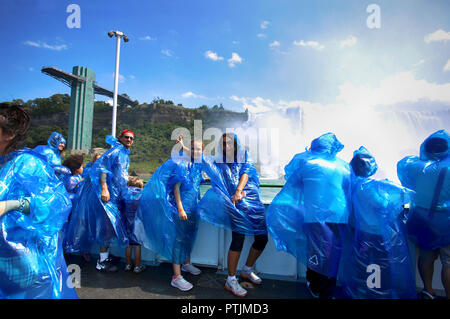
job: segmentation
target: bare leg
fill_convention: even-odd
[[[174,276],[175,278],[179,276],[180,274],[181,276],[181,268],[179,264],[172,264],[173,268]]]
[[[132,248],[132,246],[128,246],[126,249],[125,253],[126,257],[126,262],[127,264],[131,264],[132,260],[131,262]]]
[[[442,283],[445,289],[446,293],[447,299],[450,299],[450,267],[444,267],[443,265],[441,273],[441,277]]]
[[[135,256],[135,260],[136,266],[140,266],[141,262],[141,246],[136,245],[135,248],[135,253],[134,251]]]
[[[262,251],[254,249],[255,248],[251,247],[246,263],[247,268],[248,267],[252,267],[255,263],[258,257],[261,255]]]
[[[432,286],[432,281],[434,270],[434,264],[435,260],[433,259],[428,259],[426,260],[420,256],[419,255],[418,266],[420,275],[422,280],[424,284],[424,289],[429,293],[433,295],[435,294],[433,289]]]
[[[241,252],[239,251],[235,251],[229,250],[228,255],[228,275],[231,276],[235,276],[236,272],[237,266]]]
[[[188,265],[186,264],[190,264],[190,257],[188,257],[184,263],[184,264]]]

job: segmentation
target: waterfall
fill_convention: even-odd
[[[443,129],[450,131],[450,108],[433,111],[413,111],[403,110],[392,111],[370,107],[354,108],[346,106],[325,106],[308,105],[283,108],[255,114],[250,113],[248,121],[239,129],[246,137],[246,145],[252,145],[249,150],[257,165],[262,179],[272,179],[279,178],[284,175],[284,167],[292,158],[296,154],[304,151],[310,144],[313,139],[327,132],[334,132],[345,148],[337,155],[349,163],[355,149],[364,146],[371,152],[377,161],[379,168],[374,177],[379,179],[386,178],[398,183],[396,168],[396,163],[406,155],[419,155],[420,144],[431,134],[438,130]]]

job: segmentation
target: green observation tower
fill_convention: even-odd
[[[67,149],[71,150],[91,150],[94,106],[94,95],[97,94],[107,96],[113,98],[113,92],[97,85],[95,80],[96,76],[94,71],[88,68],[74,65],[72,73],[68,73],[55,67],[43,67],[41,71],[46,74],[58,80],[71,87],[71,96],[69,122],[68,139]],[[133,101],[124,96],[118,95],[118,102],[127,105],[133,105]]]

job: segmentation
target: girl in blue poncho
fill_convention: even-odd
[[[415,275],[406,237],[404,205],[410,203],[414,196],[414,192],[386,180],[379,181],[370,178],[378,169],[374,158],[363,146],[360,149],[355,151],[350,164],[352,168],[352,212],[345,232],[339,280],[343,287],[343,292],[346,297],[362,299],[402,299],[417,298],[415,280]]]
[[[94,243],[100,245],[100,257],[95,268],[100,271],[113,272],[119,269],[114,265],[118,260],[109,254],[108,249],[112,243],[122,246],[128,246],[128,238],[123,218],[123,200],[127,193],[128,171],[130,163],[129,158],[130,148],[134,140],[134,132],[125,129],[117,139],[111,136],[106,136],[106,142],[113,146],[97,160],[90,170],[75,201],[72,216],[68,226],[66,246],[66,252],[88,252]]]
[[[70,170],[62,165],[61,164],[62,155],[66,148],[66,141],[64,137],[60,133],[56,132],[52,132],[49,138],[48,137],[47,145],[39,145],[32,150],[45,157],[50,165],[52,166],[58,178],[62,178],[66,175],[70,175]]]
[[[224,287],[236,296],[243,297],[247,295],[247,291],[241,287],[235,275],[238,262],[246,235],[256,236],[251,248],[245,266],[240,276],[255,284],[261,284],[261,280],[255,273],[252,268],[264,249],[268,241],[265,217],[265,208],[260,198],[259,177],[249,153],[240,144],[238,138],[235,134],[223,134],[219,142],[218,156],[204,160],[204,170],[211,180],[212,187],[205,195],[199,204],[199,213],[201,218],[209,223],[232,231],[232,240],[228,255],[228,278]]]
[[[285,169],[287,182],[271,203],[267,212],[267,221],[268,229],[278,250],[283,250],[293,255],[301,262],[307,266],[307,271],[306,275],[308,287],[314,296],[318,295],[322,298],[331,298],[334,292],[342,248],[342,230],[347,223],[350,210],[349,200],[350,190],[350,165],[335,155],[344,148],[333,133],[327,133],[312,141],[310,149],[295,156]]]
[[[190,290],[193,286],[182,277],[181,270],[189,272],[195,275],[200,274],[200,270],[190,263],[190,256],[197,233],[199,219],[197,212],[197,205],[200,195],[200,183],[202,179],[202,159],[203,145],[201,141],[193,141],[190,150],[190,156],[174,156],[155,171],[144,189],[136,215],[134,235],[144,246],[158,253],[172,262],[174,275],[172,278],[171,285],[183,291]]]
[[[25,139],[30,119],[28,113],[18,106],[5,104],[0,104],[0,234],[0,295],[4,298],[77,298],[75,290],[67,284],[68,275],[67,268],[64,258],[59,233],[71,209],[71,203],[63,184],[57,179],[45,158],[28,149],[16,150],[17,144]]]
[[[442,263],[441,279],[446,292],[447,298],[450,298],[450,171],[450,154],[449,150],[450,136],[448,132],[442,129],[430,135],[422,144],[420,148],[420,157],[414,156],[408,156],[397,163],[398,176],[402,185],[415,191],[416,196],[411,206],[411,215],[407,223],[407,230],[409,238],[420,248],[418,263],[419,272],[424,284],[424,289],[421,294],[425,299],[434,299],[435,295],[432,286],[434,263],[439,256]]]

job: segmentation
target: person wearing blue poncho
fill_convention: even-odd
[[[139,205],[139,201],[142,195],[142,190],[144,186],[143,180],[130,175],[128,183],[128,191],[124,199],[125,213],[124,218],[129,241],[129,246],[126,248],[125,253],[126,262],[125,271],[132,271],[135,273],[140,273],[145,269],[145,265],[141,265],[141,245],[137,241],[133,233],[134,231],[134,223],[137,209]],[[134,247],[135,267],[133,268],[131,263],[131,259],[132,253]]]
[[[271,203],[267,212],[267,223],[269,232],[278,250],[286,251],[296,257],[299,261],[307,266],[306,280],[308,286],[313,296],[319,295],[320,298],[330,298],[334,295],[342,247],[342,231],[347,224],[350,210],[350,165],[335,155],[344,148],[333,133],[327,133],[312,141],[310,149],[295,156],[285,168],[287,178],[287,182]]]
[[[74,199],[76,195],[76,191],[80,183],[83,179],[82,175],[84,170],[82,165],[83,163],[83,155],[72,155],[63,162],[63,166],[67,167],[71,171],[71,175],[65,175],[62,180],[70,196],[71,200],[75,200]]]
[[[402,185],[415,191],[416,196],[411,206],[411,215],[407,223],[407,230],[409,237],[420,249],[418,265],[420,275],[424,284],[424,289],[421,293],[422,297],[429,299],[435,299],[432,281],[435,260],[440,256],[442,267],[441,279],[446,292],[447,298],[450,298],[450,171],[450,154],[449,150],[450,136],[448,132],[443,129],[430,135],[420,146],[420,157],[414,156],[407,156],[397,163],[398,176]]]
[[[89,176],[89,172],[96,160],[101,157],[102,154],[100,153],[94,153],[92,160],[93,161],[88,162],[83,169],[82,177],[85,178],[87,176]]]
[[[108,250],[110,245],[114,243],[120,246],[128,246],[128,239],[123,218],[123,201],[128,191],[128,171],[130,163],[129,158],[130,148],[134,141],[134,133],[129,130],[123,130],[118,139],[111,136],[106,136],[106,142],[113,147],[102,155],[94,164],[90,170],[74,203],[72,216],[68,226],[66,244],[66,251],[70,253],[77,252],[88,252],[94,243],[100,245],[100,256],[97,262],[96,269],[100,271],[113,272],[119,269],[114,265],[120,259],[109,254]]]
[[[218,155],[213,158],[204,158],[204,171],[210,177],[212,187],[199,202],[199,213],[201,218],[209,223],[232,231],[232,240],[228,254],[228,278],[224,287],[236,296],[245,297],[247,292],[239,283],[235,275],[238,262],[246,235],[255,237],[244,268],[240,274],[242,278],[256,284],[261,284],[262,280],[253,272],[253,266],[265,247],[268,241],[265,217],[265,208],[260,198],[259,177],[253,162],[247,150],[242,147],[236,134],[222,134],[218,147]]]
[[[71,203],[63,184],[55,175],[53,170],[45,158],[28,149],[17,150],[17,145],[25,139],[30,119],[28,113],[19,106],[2,103],[0,107],[0,176],[1,180],[0,195],[0,294],[2,298],[22,299],[41,298],[77,298],[75,289],[68,284],[69,276],[63,254],[59,233],[71,209]]]
[[[70,170],[66,167],[61,164],[62,154],[64,153],[66,146],[66,141],[64,137],[60,133],[56,132],[52,132],[49,138],[48,137],[47,145],[38,145],[32,150],[45,157],[50,165],[52,166],[58,178],[62,178],[66,175],[70,175]]]
[[[341,262],[339,280],[343,287],[342,291],[346,297],[357,299],[417,299],[415,275],[407,241],[405,225],[407,216],[403,205],[409,204],[414,198],[414,192],[408,189],[395,184],[387,180],[377,180],[370,178],[377,171],[378,167],[374,158],[363,146],[360,149],[355,151],[350,163],[352,170],[352,212],[345,232]]]
[[[203,145],[201,141],[193,141],[190,150],[190,156],[184,155],[175,155],[156,170],[144,189],[136,215],[134,234],[138,242],[172,262],[174,275],[171,281],[171,285],[183,291],[189,290],[194,286],[181,276],[181,270],[197,275],[202,272],[190,263],[190,256],[197,233],[199,220],[197,210],[197,206],[200,196],[200,183],[202,179],[202,159]]]

